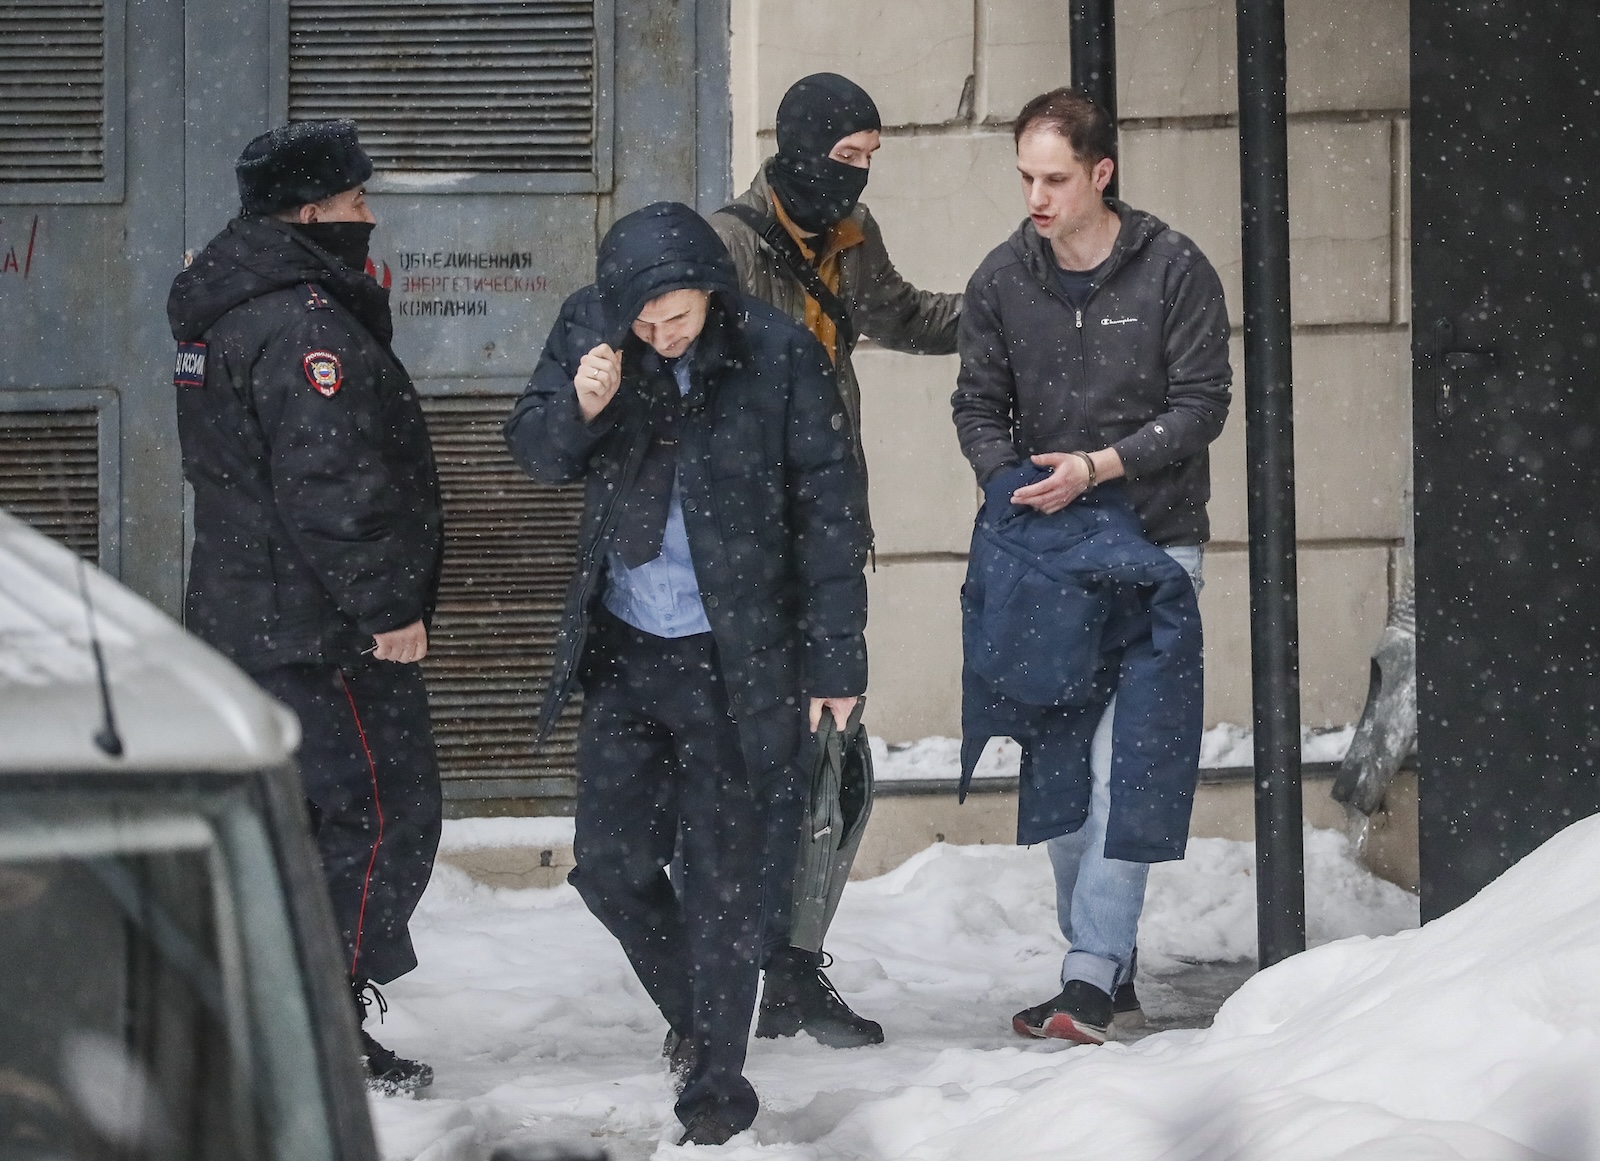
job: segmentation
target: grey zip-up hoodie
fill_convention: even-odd
[[[1037,453],[1116,449],[1123,461],[1131,497],[1150,539],[1158,545],[1195,545],[1209,539],[1209,445],[1221,433],[1230,403],[1229,327],[1220,279],[1197,245],[1151,215],[1108,198],[1122,222],[1107,269],[1081,311],[1076,311],[1060,291],[1048,243],[1027,220],[985,259],[968,283],[959,331],[961,367],[951,405],[959,441],[981,484],[995,472]]]

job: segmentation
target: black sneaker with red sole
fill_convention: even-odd
[[[1118,1030],[1133,1030],[1143,1028],[1147,1022],[1132,980],[1117,986],[1112,998],[1113,1014],[1113,1027]]]
[[[1012,1025],[1015,1032],[1024,1037],[1061,1039],[1083,1044],[1098,1045],[1105,1042],[1114,1017],[1112,996],[1086,981],[1071,980],[1056,997],[1017,1013],[1013,1018]]]

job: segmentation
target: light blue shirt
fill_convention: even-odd
[[[710,631],[711,627],[705,613],[692,560],[684,520],[680,477],[675,471],[660,556],[634,569],[626,567],[615,549],[608,550],[608,579],[603,601],[608,611],[639,630],[665,638],[678,638]],[[673,374],[681,396],[687,394],[691,386],[689,375],[692,347],[674,363]]]

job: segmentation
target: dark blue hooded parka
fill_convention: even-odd
[[[666,399],[677,411],[677,464],[690,549],[746,761],[753,773],[796,762],[803,696],[838,697],[861,694],[866,686],[864,566],[869,536],[863,471],[851,451],[842,405],[826,354],[809,332],[768,305],[740,293],[731,259],[709,224],[678,203],[660,203],[621,219],[601,242],[595,282],[566,300],[529,385],[505,427],[508,447],[525,472],[545,483],[585,482],[578,565],[569,590],[550,689],[540,719],[540,737],[547,735],[572,692],[603,584],[608,542],[654,441],[651,410]],[[667,363],[631,333],[631,322],[650,299],[686,286],[713,292],[708,320],[692,352],[691,390],[680,400]],[[581,356],[603,341],[622,352],[623,379],[615,399],[591,422],[583,421],[573,382]]]

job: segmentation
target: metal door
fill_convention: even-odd
[[[720,205],[728,193],[726,95],[726,43],[726,0],[216,0],[188,5],[188,246],[201,246],[237,206],[231,162],[252,135],[287,120],[351,116],[377,166],[368,197],[378,218],[371,273],[392,289],[396,350],[415,378],[432,431],[445,497],[446,566],[426,671],[449,813],[541,812],[567,810],[574,792],[575,706],[544,749],[533,749],[532,717],[545,692],[564,590],[574,563],[579,491],[536,486],[522,476],[505,453],[499,427],[528,378],[562,299],[592,278],[595,243],[615,216],[661,198]]]
[[[1600,22],[1589,0],[1421,0],[1412,4],[1413,339],[1423,912],[1426,919],[1455,907],[1560,828],[1600,809],[1596,658],[1600,632],[1600,249],[1595,174],[1600,155]]]
[[[232,163],[250,138],[285,120],[353,116],[378,167],[370,199],[378,218],[372,273],[393,291],[397,349],[423,394],[446,488],[447,570],[428,671],[450,810],[562,810],[572,794],[570,718],[555,748],[536,755],[530,735],[573,548],[576,498],[523,480],[503,452],[498,426],[528,378],[561,299],[592,278],[595,241],[617,215],[666,197],[713,209],[729,198],[728,0],[66,0],[0,0],[0,457],[0,503],[72,544],[174,614],[181,606],[185,534],[165,295],[184,258],[223,228],[238,206]]]
[[[183,206],[173,178],[182,171],[182,5],[176,0],[0,0],[0,415],[0,505],[64,541],[169,610],[176,610],[181,583],[181,484],[171,392],[172,345],[162,309],[182,240]]]

